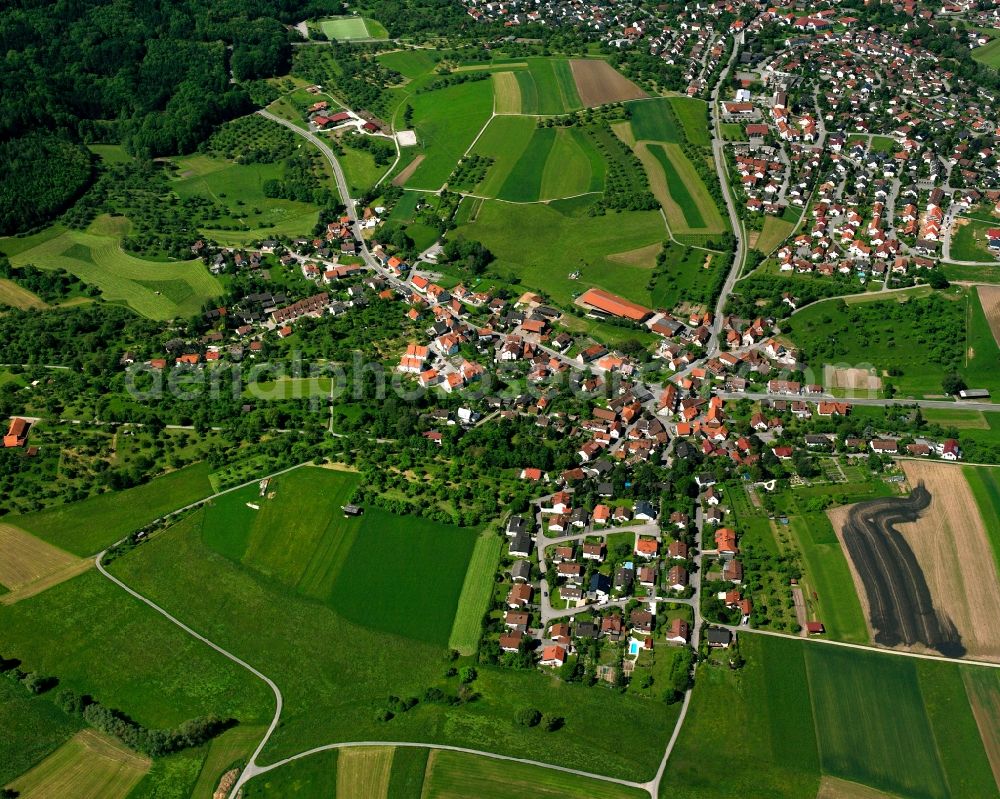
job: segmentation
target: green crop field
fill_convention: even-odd
[[[421,697],[429,686],[453,694],[459,689],[457,678],[444,676],[446,646],[394,634],[367,623],[351,623],[330,606],[307,597],[206,547],[202,540],[206,511],[199,510],[111,565],[115,574],[228,650],[260,668],[279,684],[285,699],[282,721],[261,760],[265,764],[310,747],[341,740],[394,740],[433,741],[517,755],[529,746],[536,757],[564,765],[598,761],[606,773],[629,778],[652,776],[662,752],[664,731],[670,729],[680,709],[578,684],[554,682],[544,674],[501,669],[480,664],[473,688],[480,696],[474,702],[457,705],[422,703],[386,722],[374,715],[389,695]],[[514,721],[516,709],[527,706],[566,718],[566,735],[553,735],[541,729],[526,730]],[[364,576],[374,578],[383,561],[406,557],[387,548],[379,549],[374,541],[361,544],[374,554],[364,573],[353,578],[376,607],[382,602]],[[404,612],[412,612],[412,593],[396,604]],[[436,572],[424,578],[427,585],[443,576]],[[113,636],[117,625],[111,623],[106,630]]]
[[[785,330],[803,351],[803,357],[816,369],[824,363],[873,364],[896,388],[899,396],[941,395],[941,380],[952,368],[962,374],[971,386],[1000,390],[1000,373],[994,368],[997,349],[976,298],[957,286],[948,291],[928,294],[919,289],[913,294],[899,293],[891,300],[876,295],[846,304],[837,299],[815,303],[794,316]]]
[[[79,729],[80,722],[62,711],[48,697],[33,695],[26,688],[7,679],[0,679],[0,728],[5,732],[0,738],[0,786],[6,785],[15,778],[28,770],[59,747]],[[5,643],[2,655],[10,656]]]
[[[148,483],[124,491],[101,494],[82,501],[23,516],[10,518],[10,522],[65,550],[81,556],[92,555],[165,514],[210,495],[212,491],[208,478],[211,469],[206,463],[195,464],[152,480]]]
[[[711,663],[700,667],[691,708],[666,773],[660,797],[766,796],[793,799],[816,796],[821,776],[835,777],[904,797],[978,797],[995,794],[996,789],[969,701],[962,691],[962,672],[988,670],[940,662],[924,662],[893,655],[857,651],[798,640],[743,634],[739,646],[748,663],[738,673]],[[743,730],[739,743],[743,756],[729,760],[725,769],[705,769],[712,755],[731,744],[734,730]]]
[[[969,219],[966,224],[958,224],[952,239],[950,252],[951,258],[957,261],[976,261],[989,263],[997,260],[996,254],[991,252],[988,248],[986,233],[988,229],[998,227],[997,223],[973,219]],[[962,218],[957,221],[967,221]]]
[[[495,574],[503,542],[500,537],[489,532],[484,532],[476,539],[462,587],[452,628],[448,642],[449,647],[467,655],[474,652],[479,641],[483,615],[487,612],[494,583],[493,579]]]
[[[435,62],[432,56],[425,49],[415,49],[411,50],[402,50],[381,54],[377,57],[378,61],[388,68],[398,72],[408,79],[414,79],[430,72],[435,67]]]
[[[422,790],[429,754],[429,750],[423,748],[407,747],[397,747],[394,752],[390,777],[388,796],[394,799],[422,799]]]
[[[224,496],[207,509],[202,540],[217,551],[305,595],[326,602],[350,621],[443,645],[447,643],[478,532],[443,525],[420,518],[396,516],[376,508],[367,508],[363,517],[344,518],[340,507],[347,503],[360,482],[359,474],[307,467],[272,480],[263,499],[255,486]],[[477,626],[486,607],[479,600],[476,611]],[[261,510],[251,509],[247,503],[257,504]]]
[[[972,491],[991,544],[996,567],[1000,571],[1000,470],[988,467],[964,467],[963,471]]]
[[[672,227],[684,232],[694,229],[704,228],[706,224],[692,192],[699,193],[699,187],[690,182],[692,174],[681,175],[677,165],[677,157],[683,158],[683,154],[679,149],[668,153],[665,145],[649,145],[649,149],[656,159],[663,171],[666,181],[666,186],[669,197],[678,207],[680,215],[672,208],[668,214],[668,219]],[[703,185],[700,190],[705,191]]]
[[[255,778],[245,785],[243,794],[246,799],[284,799],[284,797],[298,797],[298,799],[314,799],[318,797],[333,796],[337,783],[338,750],[328,750],[299,760]]]
[[[268,719],[274,705],[270,693],[259,680],[187,634],[92,569],[31,598],[0,609],[0,626],[4,631],[4,656],[21,658],[24,670],[57,677],[62,687],[80,694],[89,694],[108,707],[119,709],[149,727],[170,727],[197,716],[213,713],[253,724]]]
[[[663,206],[672,230],[681,233],[706,233],[711,234],[724,232],[727,226],[715,202],[702,179],[678,144],[653,144],[647,146],[656,159],[663,173],[668,200]],[[651,186],[655,178],[651,173]]]
[[[708,103],[698,98],[680,97],[670,97],[669,102],[675,116],[681,125],[685,137],[693,144],[705,147],[711,146],[710,126],[708,114]]]
[[[356,535],[329,596],[329,602],[345,618],[360,625],[444,646],[448,643],[465,577],[476,541],[477,530],[447,526],[421,518],[396,516],[375,508],[366,510],[361,528]]]
[[[102,733],[89,729],[80,732],[43,761],[11,784],[14,795],[27,799],[47,799],[59,796],[72,796],[76,799],[124,799],[150,768],[150,760],[133,752],[115,739]]]
[[[310,233],[318,218],[318,206],[309,203],[266,197],[263,191],[264,184],[269,180],[282,178],[284,169],[281,163],[264,163],[240,164],[203,154],[173,158],[179,170],[178,177],[171,182],[171,188],[183,199],[194,196],[206,197],[225,207],[228,215],[222,218],[228,228],[203,226],[202,232],[224,245],[234,246],[272,235],[298,236]]]
[[[529,68],[518,70],[515,74],[520,89],[521,103],[521,113],[532,115],[554,115],[581,109],[582,106],[568,58],[536,58],[524,59]]]
[[[823,772],[828,774],[900,795],[932,798],[949,796],[935,740],[921,694],[915,662],[910,659],[829,647],[809,646],[805,652]]]
[[[582,130],[575,128],[536,128],[534,120],[519,116],[496,116],[491,122],[472,150],[477,154],[493,158],[494,162],[476,194],[518,202],[531,202],[572,196],[602,190],[606,166],[592,139]]]
[[[479,799],[505,799],[512,796],[530,796],[546,799],[640,799],[646,793],[619,785],[523,764],[496,760],[458,752],[436,750],[429,757],[422,798],[427,799],[456,799],[475,796]]]
[[[490,267],[502,276],[509,274],[520,279],[525,287],[545,292],[558,302],[570,303],[575,296],[594,284],[648,306],[651,300],[648,282],[659,244],[666,236],[662,219],[656,211],[615,213],[602,217],[568,216],[547,205],[513,206],[499,201],[487,201],[482,204],[475,221],[458,227],[457,233],[482,242],[498,259]],[[578,280],[569,279],[568,275],[576,269],[581,273]],[[609,237],[606,232],[612,224],[615,236]]]
[[[121,232],[110,232],[100,225],[103,218],[99,217],[89,231],[66,230],[56,225],[43,234],[23,239],[0,239],[0,251],[8,254],[14,267],[31,264],[43,269],[63,268],[88,284],[97,286],[106,300],[126,304],[142,315],[158,321],[197,314],[206,300],[221,295],[223,287],[199,260],[167,262],[148,261],[128,254],[121,247]]]
[[[459,160],[474,140],[490,117],[492,105],[492,82],[487,80],[469,82],[413,96],[414,124],[420,143],[418,147],[425,157],[407,182],[408,187],[437,190],[443,185]]]
[[[636,141],[656,141],[666,143],[683,143],[685,133],[675,113],[671,98],[656,98],[648,100],[634,101],[627,104],[631,114],[631,125]]]

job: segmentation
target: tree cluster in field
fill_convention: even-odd
[[[402,82],[402,76],[397,72],[383,66],[375,57],[379,51],[389,45],[353,44],[333,41],[329,47],[296,47],[291,74],[331,90],[350,107],[356,110],[366,109],[376,114],[385,114],[389,109],[389,98],[384,89]]]
[[[446,241],[442,248],[441,259],[448,263],[456,265],[474,275],[481,275],[494,259],[493,253],[480,242],[467,239],[460,235]]]
[[[13,267],[7,258],[0,255],[0,278],[11,280],[21,287],[33,293],[47,303],[52,303],[75,296],[86,296],[96,297],[101,294],[97,287],[85,284],[72,274],[61,268],[41,270],[30,264],[19,267]]]
[[[592,130],[591,135],[607,164],[604,193],[602,199],[590,208],[590,214],[600,214],[609,210],[620,211],[654,210],[659,208],[659,204],[650,190],[646,174],[640,162],[628,146],[615,136],[604,131],[604,135],[594,135]]]
[[[473,154],[464,157],[459,161],[449,178],[447,184],[452,190],[467,191],[471,192],[485,177],[488,170],[494,163],[494,158]]]
[[[278,124],[259,115],[249,115],[229,122],[219,127],[198,149],[214,156],[234,161],[240,164],[265,163],[275,163],[290,157],[299,149],[298,138],[293,132]]]
[[[126,250],[141,255],[166,255],[177,258],[190,258],[190,247],[198,237],[197,228],[203,221],[218,218],[225,210],[207,198],[195,195],[181,200],[171,192],[162,163],[131,159],[122,163],[102,165],[97,179],[71,208],[62,216],[61,221],[70,228],[85,229],[100,214],[128,217],[128,234],[123,237],[122,244]]]
[[[322,185],[319,177],[321,158],[318,152],[298,152],[284,160],[282,179],[271,179],[264,182],[262,189],[264,196],[271,198],[278,198],[325,206],[336,202],[336,196],[334,192]]]
[[[417,94],[430,92],[452,86],[459,85],[469,82],[475,82],[490,79],[492,73],[484,71],[468,71],[466,72],[447,72],[440,77],[423,86],[416,91]]]
[[[631,115],[627,106],[622,101],[593,108],[587,108],[567,114],[539,118],[536,123],[538,128],[551,127],[566,127],[599,125],[603,126],[629,119]]]
[[[348,133],[340,138],[341,144],[350,148],[370,153],[376,166],[385,167],[392,163],[396,155],[396,148],[392,141],[386,138],[373,136],[357,133]]]
[[[92,175],[92,159],[89,151],[61,136],[40,131],[20,137],[0,142],[0,170],[4,177],[0,184],[0,235],[12,234],[41,226],[69,204],[84,190]]]

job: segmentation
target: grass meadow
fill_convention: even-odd
[[[684,131],[676,115],[670,98],[656,98],[648,100],[636,101],[626,104],[631,114],[630,120],[633,133],[636,141],[654,141],[666,143],[680,143],[684,141]]]
[[[309,747],[340,740],[404,740],[441,742],[512,754],[522,754],[527,746],[544,759],[570,766],[600,758],[602,770],[619,776],[652,775],[662,751],[664,733],[675,720],[678,709],[576,684],[557,683],[537,672],[520,673],[481,665],[473,687],[481,696],[473,702],[455,707],[423,703],[385,723],[375,717],[388,695],[420,697],[429,686],[454,694],[458,688],[457,678],[444,676],[446,646],[393,633],[367,623],[352,623],[328,604],[302,595],[278,580],[267,577],[208,548],[202,541],[206,512],[200,510],[111,565],[124,581],[150,596],[210,638],[267,673],[281,687],[285,701],[283,720],[262,759],[265,764]],[[565,718],[567,735],[553,735],[539,729],[526,730],[514,721],[515,710],[528,705]],[[412,595],[399,591],[396,602],[400,613],[412,612]],[[374,603],[381,602],[361,575],[355,578]],[[369,574],[380,566],[375,562],[367,565]],[[377,551],[384,558],[389,548]],[[435,626],[426,628],[433,638]]]
[[[460,158],[466,151],[491,115],[493,98],[491,80],[479,80],[465,83],[430,92],[411,96],[415,127],[424,158],[407,182],[407,187],[437,190],[444,184]]]
[[[950,291],[927,294],[919,288],[914,294],[898,293],[889,300],[875,295],[845,304],[837,299],[815,303],[793,317],[787,331],[813,367],[818,368],[824,363],[872,364],[897,388],[898,396],[941,395],[941,380],[949,369],[948,357],[959,356],[954,365],[970,386],[1000,390],[1000,373],[995,368],[998,350],[975,294],[954,286]],[[955,348],[956,341],[962,341],[963,333],[966,347]],[[900,330],[908,331],[904,338],[899,335]]]
[[[976,48],[972,51],[972,58],[977,61],[995,69],[1000,69],[1000,40],[996,38],[984,45]]]
[[[474,221],[460,226],[457,233],[482,242],[495,254],[497,260],[490,267],[501,276],[509,275],[519,280],[524,287],[545,292],[558,302],[567,303],[590,286],[596,285],[648,306],[651,300],[648,284],[659,243],[667,236],[660,213],[653,211],[616,213],[598,218],[563,214],[558,207],[543,205],[515,206],[496,201],[484,201]],[[572,271],[580,271],[579,280],[568,279]],[[608,236],[608,229],[614,229],[614,236]]]
[[[692,144],[705,147],[711,147],[710,124],[708,114],[708,103],[698,98],[680,97],[670,97],[669,102],[676,118],[680,124],[684,135]]]
[[[4,630],[4,656],[21,658],[24,670],[57,677],[61,687],[92,696],[108,707],[119,709],[149,727],[170,727],[196,716],[214,713],[253,724],[269,718],[273,703],[270,693],[255,677],[191,637],[94,570],[90,571],[22,602],[0,608],[0,625]]]
[[[204,226],[201,232],[226,246],[237,246],[264,237],[277,235],[296,236],[310,233],[318,218],[318,207],[310,203],[265,197],[262,186],[269,180],[283,178],[284,168],[281,163],[264,163],[240,164],[203,154],[195,154],[172,159],[179,169],[178,177],[171,181],[171,188],[183,199],[194,196],[207,197],[228,209],[228,215],[222,218],[226,226],[238,229],[231,230]]]
[[[660,796],[681,798],[738,795],[757,797],[814,797],[822,776],[836,777],[899,796],[972,798],[995,794],[996,788],[968,698],[961,690],[963,671],[974,668],[957,664],[917,661],[910,658],[743,633],[739,646],[748,664],[736,673],[722,666],[701,666],[689,715],[667,769]],[[703,765],[732,742],[733,731],[739,731],[742,756],[728,760],[725,768],[707,769]]]
[[[266,773],[251,780],[244,786],[243,795],[246,799],[277,799],[287,797],[302,799],[314,799],[315,797],[334,796],[338,780],[339,750],[328,750],[294,762],[285,766]]]
[[[207,299],[221,295],[223,287],[199,260],[166,262],[149,261],[126,253],[121,247],[121,239],[128,227],[128,220],[99,217],[88,231],[67,230],[57,225],[38,235],[21,239],[0,239],[0,252],[6,253],[14,266],[32,264],[40,268],[62,268],[89,284],[97,286],[106,300],[127,305],[140,314],[154,320],[164,320],[182,316],[187,317],[199,312]]]
[[[102,494],[81,501],[10,519],[11,523],[63,549],[81,556],[92,555],[167,513],[210,495],[212,491],[208,478],[211,468],[205,463],[198,463],[154,479],[147,483],[127,490]]]
[[[991,222],[973,219],[968,219],[966,224],[958,225],[952,239],[950,252],[951,258],[957,261],[978,261],[988,263],[997,261],[996,256],[988,249],[986,231],[997,226],[996,222]]]
[[[386,67],[400,73],[407,79],[414,79],[430,72],[435,67],[435,62],[432,56],[425,49],[413,49],[409,50],[400,50],[381,54],[377,56],[377,60]]]

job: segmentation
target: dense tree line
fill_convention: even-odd
[[[90,153],[84,148],[69,141],[64,137],[43,132],[39,132],[0,142],[0,169],[4,177],[0,184],[0,234],[8,234],[40,226],[65,207],[83,190],[90,178],[92,169]]]
[[[36,295],[44,301],[49,303],[68,298],[75,295],[86,294],[92,296],[99,296],[99,290],[94,286],[89,286],[64,269],[45,270],[39,269],[29,264],[16,268],[11,265],[8,259],[0,255],[0,278],[11,280]]]

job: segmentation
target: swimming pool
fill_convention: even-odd
[[[640,648],[640,642],[633,639],[630,641],[629,648],[629,655],[638,655]]]

